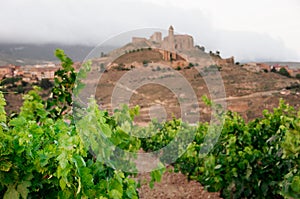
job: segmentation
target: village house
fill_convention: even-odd
[[[41,80],[44,79],[54,80],[56,70],[57,71],[60,67],[61,69],[61,64],[47,63],[48,64],[27,65],[22,66],[8,65],[4,66],[0,66],[0,80],[4,78],[17,77],[21,77],[23,81],[33,83]],[[73,68],[74,66],[76,72],[78,72],[81,66],[81,62],[76,62],[73,64]]]
[[[21,69],[17,75],[22,77],[23,81],[31,82],[43,80],[41,79],[48,79],[53,80],[54,78],[55,70],[56,72],[59,68],[59,67],[53,64],[49,64],[47,65],[36,65],[32,66],[28,65],[26,66],[22,66]]]
[[[277,64],[273,65],[269,65],[264,63],[258,63],[253,62],[249,63],[245,63],[243,67],[248,70],[254,72],[260,72],[265,71],[270,72],[274,70],[277,72],[279,72],[281,68],[287,69],[286,70],[290,75],[290,76],[294,77],[298,74],[300,74],[300,69],[293,69],[291,68],[287,65],[281,65]]]
[[[11,70],[12,69],[6,66],[0,66],[0,78],[2,79],[6,76],[10,74],[11,75],[12,74]]]
[[[282,65],[276,64],[275,65],[271,65],[270,67],[272,71],[274,68],[277,72],[280,71],[281,68],[287,69],[286,70],[289,74],[289,75],[294,77],[295,75],[296,77],[297,71],[296,69],[292,69],[288,67],[290,66],[286,65]]]
[[[2,79],[6,77],[12,77],[16,76],[20,69],[20,66],[10,65],[12,64],[5,66],[0,66],[0,79]]]
[[[10,65],[4,66],[0,66],[0,79],[12,77],[21,77],[23,81],[30,82],[35,82],[44,79],[48,79],[53,80],[54,78],[55,71],[56,71],[61,67],[53,64],[48,64],[46,65],[32,65],[18,66]]]
[[[257,64],[261,69],[269,72],[271,70],[271,66],[267,64],[263,63],[257,63]]]

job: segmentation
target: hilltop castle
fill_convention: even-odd
[[[163,59],[166,61],[183,60],[188,61],[188,56],[192,56],[194,55],[199,56],[199,52],[203,54],[201,55],[205,55],[205,48],[198,46],[194,46],[194,41],[192,36],[187,34],[174,34],[174,29],[171,24],[168,31],[168,35],[162,39],[162,32],[155,32],[151,35],[149,39],[142,37],[132,37],[132,43],[131,43],[134,48],[144,48],[146,47],[155,48],[163,55]],[[223,65],[234,64],[234,57],[226,58],[228,59],[223,59],[218,53],[214,53],[210,52],[208,56],[215,61],[215,63],[219,65]]]
[[[194,49],[194,44],[193,37],[187,34],[181,35],[174,34],[174,29],[172,25],[169,28],[168,35],[162,39],[162,33],[160,32],[155,32],[151,35],[149,39],[141,37],[133,37],[132,39],[132,43],[134,46],[138,46],[142,44],[143,44],[150,47],[158,48],[160,52],[163,56],[163,59],[167,61],[181,59],[183,58],[178,55],[178,52],[188,51]]]
[[[149,43],[150,46],[154,45],[156,47],[171,51],[175,51],[190,50],[194,47],[194,44],[193,37],[189,35],[175,35],[173,25],[169,27],[168,35],[162,39],[162,33],[160,32],[155,32],[149,39],[137,37],[133,37],[132,39],[132,43],[135,44],[140,42],[144,42]]]

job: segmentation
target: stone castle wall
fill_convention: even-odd
[[[138,37],[132,37],[132,43],[136,43],[145,42],[148,40],[146,38]]]
[[[193,38],[191,36],[187,35],[175,35],[175,41],[174,43],[175,47],[174,45],[175,50],[189,50],[193,48],[194,46]]]
[[[162,33],[160,32],[156,32],[150,37],[150,41],[157,43],[161,43],[162,41]]]

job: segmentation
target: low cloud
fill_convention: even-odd
[[[270,35],[253,32],[229,31],[218,29],[214,26],[210,15],[197,9],[189,8],[185,9],[164,5],[153,4],[149,2],[136,1],[132,0],[122,1],[111,0],[104,3],[99,1],[61,1],[57,0],[47,1],[23,0],[3,1],[0,10],[0,21],[1,25],[0,34],[0,42],[11,43],[54,43],[96,45],[115,35],[136,29],[153,27],[167,29],[171,25],[175,26],[175,31],[192,35],[197,44],[205,46],[207,50],[219,50],[223,56],[227,57],[233,55],[239,60],[284,60],[299,59],[299,55],[294,51],[285,46],[282,41],[274,39]],[[143,34],[148,37],[152,32]]]

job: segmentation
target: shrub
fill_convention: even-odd
[[[24,87],[23,87],[20,85],[19,85],[15,88],[17,89],[13,89],[18,93],[24,93],[25,90]]]
[[[142,62],[144,66],[147,66],[149,62],[148,60],[143,60],[143,62]]]
[[[281,68],[280,69],[278,72],[280,74],[287,77],[290,77],[290,75],[288,71],[284,68],[283,67]]]
[[[273,72],[277,73],[275,72],[277,72],[275,68],[276,67],[272,67],[270,71]]]
[[[21,79],[21,77],[13,77],[9,78],[5,78],[1,81],[1,85],[10,85],[14,86],[16,82],[20,81]]]
[[[47,90],[47,89],[52,88],[54,84],[48,79],[46,77],[44,80],[43,78],[40,82],[40,87]]]

